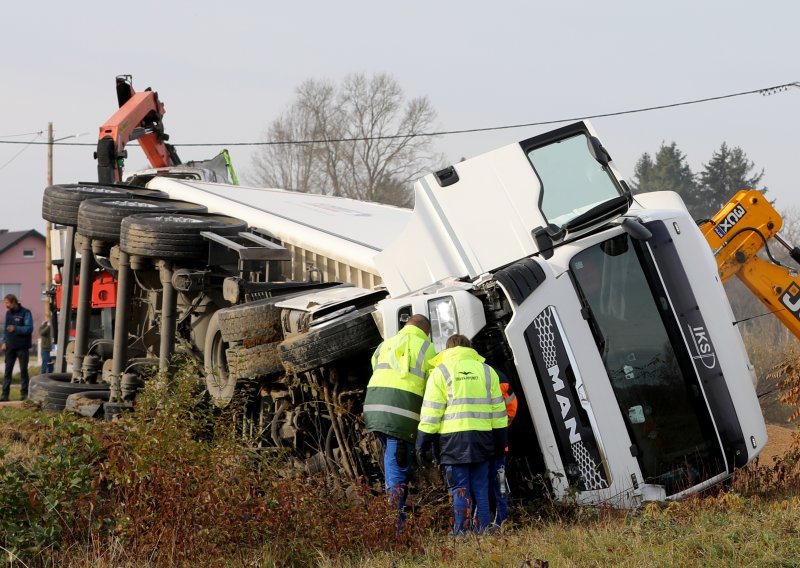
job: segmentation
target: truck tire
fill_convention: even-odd
[[[122,220],[120,235],[120,248],[131,255],[172,260],[205,260],[208,248],[206,240],[199,234],[204,230],[224,236],[236,235],[247,228],[246,223],[237,219],[222,215],[200,215],[158,213],[154,214],[138,214],[129,216]]]
[[[206,333],[203,352],[206,383],[207,390],[214,404],[219,407],[223,407],[230,403],[235,393],[237,379],[229,371],[227,356],[228,344],[224,340],[221,333],[219,323],[219,309],[211,317]]]
[[[248,348],[243,346],[234,346],[227,349],[227,359],[229,374],[236,379],[252,379],[263,376],[275,375],[284,373],[284,368],[277,350],[278,342],[263,344]]]
[[[132,196],[144,199],[170,199],[169,194],[160,190],[131,186],[128,186],[123,184],[112,184],[111,187],[119,188]]]
[[[372,308],[349,313],[340,319],[323,325],[318,329],[313,328],[306,333],[289,338],[279,344],[278,350],[287,372],[298,373],[321,367],[361,352],[374,350],[381,343],[381,336],[371,314]]]
[[[95,185],[70,184],[48,186],[45,190],[42,205],[42,218],[57,224],[72,226],[77,226],[79,205],[85,200],[106,197],[126,196],[130,193],[118,187]]]
[[[114,244],[118,243],[120,238],[120,229],[123,218],[133,214],[146,213],[177,212],[195,214],[207,213],[207,207],[182,201],[143,199],[120,196],[116,197],[92,199],[86,200],[80,204],[78,214],[78,233],[91,238]]]
[[[252,347],[282,340],[281,309],[274,305],[285,298],[279,297],[251,302],[226,308],[219,311],[219,319],[220,327],[224,340],[230,343],[240,341],[244,342],[244,347]]]
[[[48,374],[38,375],[31,378],[29,384],[29,400],[36,402],[43,402],[45,397],[49,394],[48,386],[55,382],[68,383],[71,381],[72,373],[46,373]]]
[[[41,403],[43,410],[62,411],[70,394],[80,393],[88,391],[108,391],[109,387],[107,383],[92,384],[88,383],[70,383],[71,373],[48,373],[31,378],[29,386],[29,398],[33,401]]]

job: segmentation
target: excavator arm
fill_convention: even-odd
[[[800,278],[795,270],[786,266],[773,257],[769,247],[771,241],[777,242],[786,248],[794,261],[800,263],[800,248],[791,246],[778,234],[784,220],[758,190],[743,190],[738,192],[726,205],[701,227],[704,234],[716,257],[719,273],[723,282],[736,275],[796,337],[800,338]],[[769,261],[757,256],[762,250],[766,253]]]
[[[169,136],[165,134],[162,120],[165,110],[163,103],[158,99],[158,94],[150,89],[138,93],[134,91],[130,74],[116,77],[117,96],[120,109],[104,124],[100,127],[97,150],[94,157],[98,160],[98,182],[103,183],[115,183],[121,180],[124,161],[127,157],[126,144],[133,140],[137,140],[153,168],[179,165],[181,162],[173,146],[167,143]]]

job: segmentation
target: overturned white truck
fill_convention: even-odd
[[[126,408],[142,385],[143,368],[154,363],[165,369],[177,350],[204,361],[208,394],[218,404],[225,405],[238,389],[249,397],[246,426],[259,444],[292,448],[309,468],[335,468],[347,476],[379,475],[376,446],[362,425],[361,407],[370,373],[370,352],[415,312],[429,316],[437,349],[454,333],[466,334],[490,364],[508,376],[522,404],[510,432],[511,464],[519,489],[533,489],[539,479],[555,497],[625,507],[695,493],[725,479],[756,457],[768,439],[754,388],[755,377],[706,241],[675,193],[631,194],[589,124],[581,122],[472,158],[421,179],[415,184],[415,209],[410,210],[310,194],[154,177],[144,190],[126,186],[57,186],[45,194],[44,217],[64,225],[81,250],[81,282],[92,281],[92,271],[106,271],[116,278],[116,309],[104,320],[115,332],[91,336],[88,292],[80,288],[72,372],[36,377],[31,391],[50,401],[81,390],[99,391],[107,416]],[[63,281],[72,281],[73,252],[68,250]],[[58,203],[80,203],[76,214],[61,215]],[[68,317],[61,317],[61,338],[70,328]]]

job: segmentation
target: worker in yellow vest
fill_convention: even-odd
[[[497,374],[472,347],[469,339],[461,334],[448,337],[445,350],[435,357],[424,395],[416,447],[419,452],[424,452],[438,441],[439,449],[438,461],[445,466],[446,478],[453,503],[453,534],[457,535],[469,530],[481,533],[489,527],[492,519],[489,506],[489,469],[491,460],[503,457],[507,442],[507,413]],[[474,499],[475,518],[471,519]]]
[[[426,380],[431,369],[430,361],[435,355],[435,349],[429,339],[431,325],[427,317],[418,314],[412,316],[395,336],[387,339],[377,348],[372,358],[373,373],[368,385],[363,409],[365,423],[368,430],[375,433],[382,445],[385,483],[387,494],[393,504],[398,508],[400,527],[405,519],[405,507],[408,491],[408,482],[414,460],[414,447]]]

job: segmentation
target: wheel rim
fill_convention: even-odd
[[[217,330],[214,335],[210,354],[211,356],[211,365],[207,377],[207,387],[216,404],[220,406],[224,406],[228,404],[233,397],[233,390],[232,381],[235,385],[235,380],[231,378],[228,367],[226,352],[226,344],[222,338],[221,332]]]

